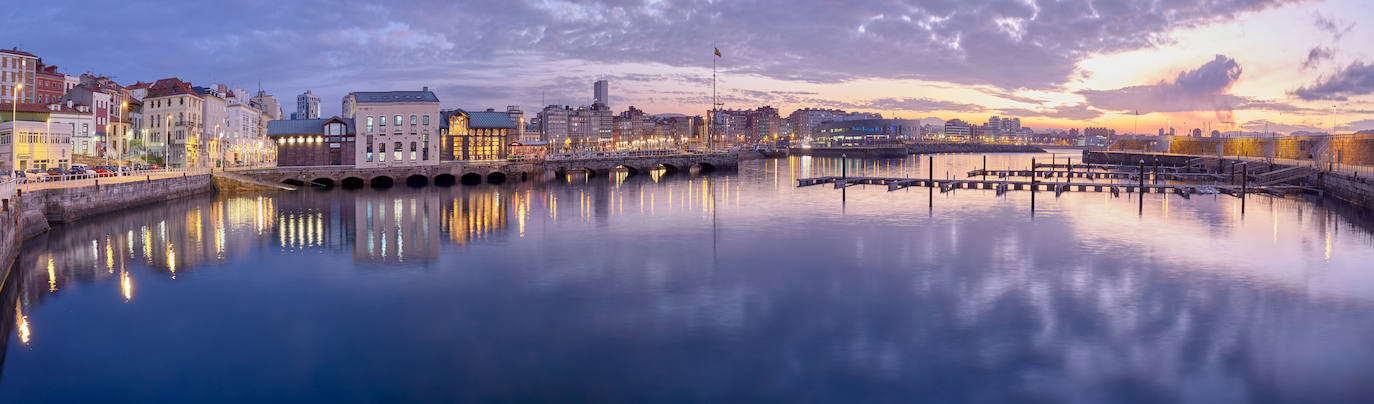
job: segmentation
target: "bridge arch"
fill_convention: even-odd
[[[391,177],[387,176],[378,176],[370,179],[369,183],[372,187],[377,188],[387,188],[392,186],[394,181]]]
[[[501,184],[507,181],[507,176],[505,173],[498,171],[489,173],[486,177],[487,183],[492,184]]]
[[[665,174],[669,174],[678,172],[680,168],[675,165],[666,163],[660,163],[655,166],[655,168],[662,168]]]
[[[461,183],[465,185],[476,185],[482,183],[482,175],[477,173],[464,173],[460,178]]]
[[[452,174],[446,173],[437,175],[434,179],[434,185],[439,186],[447,187],[456,184],[457,180],[456,176]]]
[[[306,185],[304,181],[297,179],[292,178],[282,179],[281,183],[284,184],[296,187],[303,187]]]
[[[615,167],[617,169],[622,169],[626,171],[629,176],[633,176],[639,174],[640,170],[632,166],[622,164]]]
[[[710,163],[704,162],[698,162],[694,164],[693,163],[693,167],[697,168],[699,173],[706,173],[711,172],[716,170],[716,166]]]
[[[416,187],[422,187],[428,185],[429,181],[429,178],[423,175],[418,174],[414,174],[407,177],[405,181],[407,186]]]
[[[324,177],[311,180],[311,185],[314,186],[325,189],[329,189],[333,188],[336,184],[334,180],[330,178],[322,178]]]
[[[364,179],[357,177],[347,177],[342,180],[341,183],[342,188],[347,189],[358,189],[363,187],[367,183]]]

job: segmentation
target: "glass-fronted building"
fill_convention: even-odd
[[[815,128],[812,143],[819,146],[828,147],[847,147],[891,144],[914,139],[919,135],[919,121],[903,119],[862,119],[858,120],[839,120],[822,122]]]

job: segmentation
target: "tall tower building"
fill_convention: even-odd
[[[609,107],[608,88],[608,80],[599,80],[594,83],[594,100],[593,105],[598,104]]]
[[[320,119],[320,97],[309,90],[297,96],[297,110],[292,119]]]

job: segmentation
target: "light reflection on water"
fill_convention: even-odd
[[[681,400],[938,401],[1360,401],[1374,397],[1365,380],[1374,375],[1374,356],[1364,346],[1374,338],[1374,240],[1370,218],[1339,205],[1251,195],[1244,216],[1230,196],[1147,195],[1142,214],[1133,195],[1039,193],[1033,216],[1027,192],[887,190],[877,186],[795,188],[796,178],[839,174],[841,159],[796,158],[744,162],[738,173],[610,173],[543,184],[316,191],[180,200],[62,226],[27,243],[1,298],[6,345],[0,391],[6,401],[205,400],[441,400],[594,398],[603,401]],[[844,161],[847,175],[929,176],[929,159]],[[983,163],[980,155],[938,155],[934,175],[958,177]],[[989,168],[1019,167],[1045,155],[990,155]]]

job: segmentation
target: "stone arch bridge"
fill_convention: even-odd
[[[706,172],[722,169],[735,169],[738,165],[738,156],[733,153],[711,153],[707,154],[680,154],[641,156],[600,157],[518,162],[499,162],[446,161],[434,166],[410,166],[361,168],[352,166],[300,166],[242,170],[237,173],[265,182],[303,186],[307,184],[326,186],[360,187],[365,185],[388,186],[396,183],[445,185],[457,183],[496,183],[525,181],[543,178],[550,173],[561,177],[571,171],[584,171],[593,176],[602,175],[616,169],[626,170],[632,175],[661,167],[669,172],[686,171],[694,169]]]

